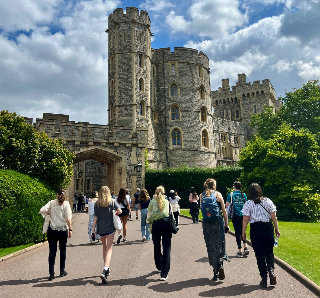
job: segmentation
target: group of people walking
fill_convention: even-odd
[[[274,233],[280,236],[276,214],[276,208],[270,199],[264,197],[261,187],[256,183],[251,184],[249,188],[249,200],[242,191],[240,181],[234,181],[233,190],[228,196],[225,204],[221,193],[216,190],[216,181],[210,177],[204,184],[205,191],[198,195],[193,187],[191,188],[189,197],[190,205],[190,212],[194,224],[199,223],[199,208],[203,217],[202,228],[210,265],[213,269],[213,280],[223,280],[225,276],[223,261],[230,261],[226,249],[225,233],[229,230],[227,210],[233,204],[233,221],[238,249],[237,256],[242,258],[250,253],[246,243],[246,232],[247,224],[250,223],[250,237],[255,254],[261,278],[260,286],[267,287],[268,273],[271,285],[277,284],[274,269],[273,255]],[[172,231],[169,218],[171,212],[177,227],[179,227],[180,198],[174,190],[170,191],[169,198],[166,197],[164,186],[158,186],[152,200],[146,189],[137,189],[135,196],[135,203],[136,219],[138,219],[140,209],[142,242],[149,242],[152,238],[154,249],[154,263],[160,274],[160,280],[167,280],[170,267],[170,258]],[[121,188],[118,195],[112,198],[110,190],[107,186],[103,186],[98,193],[94,193],[93,198],[88,201],[88,208],[89,218],[88,229],[89,239],[92,244],[96,239],[102,242],[104,266],[101,276],[102,283],[107,283],[107,278],[110,274],[110,265],[114,236],[116,232],[113,220],[114,211],[120,218],[124,230],[118,232],[117,244],[127,241],[127,223],[128,217],[131,212],[130,205],[131,201],[125,189]],[[72,213],[69,203],[65,201],[65,191],[61,189],[57,193],[57,199],[50,202],[41,208],[40,212],[43,216],[50,215],[50,223],[48,231],[49,253],[49,280],[54,280],[54,266],[58,240],[60,251],[60,276],[68,275],[65,269],[66,249],[67,237],[72,237],[72,230],[71,221]],[[199,207],[199,199],[201,203]]]

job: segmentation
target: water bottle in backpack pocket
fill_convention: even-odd
[[[215,193],[214,191],[207,197],[204,191],[202,194],[201,205],[201,210],[203,218],[203,220],[213,222],[217,220],[217,219],[221,217],[220,214],[220,208],[219,204],[215,195]]]

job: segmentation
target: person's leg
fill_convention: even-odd
[[[239,253],[243,254],[242,253],[241,250],[242,232],[242,228],[241,230],[242,224],[242,217],[235,215],[234,216],[234,220],[233,218],[232,222],[234,226],[235,233],[237,246],[238,246]]]
[[[124,239],[126,239],[127,231],[127,222],[128,216],[124,216],[122,217],[123,219],[123,235]]]
[[[164,222],[163,225],[162,244],[163,248],[162,267],[161,273],[161,277],[167,277],[168,273],[170,269],[170,259],[171,245],[171,241],[172,233],[171,235],[169,224],[166,222]]]
[[[49,274],[50,276],[54,276],[54,272],[55,260],[57,248],[57,242],[58,240],[55,234],[55,231],[52,230],[50,226],[49,225],[48,230],[47,237],[49,245],[49,255],[48,259],[49,265]]]
[[[59,239],[60,260],[60,275],[66,275],[65,272],[66,251],[66,246],[67,242],[68,232],[66,231],[58,231]]]
[[[141,227],[142,237],[145,237],[146,235],[146,219],[147,215],[146,211],[149,209],[142,209],[141,212]]]
[[[263,235],[261,235],[262,231],[258,229],[254,229],[253,231],[252,227],[250,231],[250,236],[253,248],[255,254],[260,275],[262,277],[267,275],[267,269],[265,257],[265,248],[264,246]]]
[[[155,221],[152,226],[152,237],[154,248],[154,259],[156,267],[160,272],[162,268],[161,262],[162,260],[161,247],[161,234],[158,227],[159,225],[159,221]]]
[[[112,255],[112,246],[114,238],[114,234],[110,235],[104,236],[101,237],[101,241],[103,245],[103,253],[104,267],[105,267],[109,268]]]
[[[196,221],[196,219],[195,214],[191,214],[193,223],[197,222]]]
[[[178,210],[177,212],[173,212],[174,217],[176,225],[177,227],[179,224],[178,220],[179,214]]]

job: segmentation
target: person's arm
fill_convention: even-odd
[[[225,228],[228,227],[228,219],[224,203],[222,195],[219,192],[217,195],[217,199],[219,203],[220,201],[220,204],[223,214],[225,224]]]
[[[243,222],[242,235],[242,239],[245,240],[246,240],[246,231],[247,227],[250,217],[250,216],[243,215]]]
[[[228,207],[231,201],[230,198],[230,194],[228,194],[227,201],[225,205],[225,207]],[[229,200],[230,200],[230,201],[229,202]]]
[[[118,215],[122,213],[122,211],[120,207],[116,210],[116,212]]]
[[[67,223],[69,231],[68,237],[69,239],[72,235],[72,229],[71,218],[67,220]]]
[[[138,206],[139,210],[141,210],[141,203],[139,201]]]
[[[270,212],[272,222],[273,222],[275,229],[275,233],[278,238],[280,236],[280,232],[278,227],[278,223],[276,215],[276,212],[272,212],[271,214]]]

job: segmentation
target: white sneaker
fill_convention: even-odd
[[[160,281],[164,281],[167,280],[168,276],[164,277],[162,277],[161,276]]]
[[[146,241],[146,237],[144,235],[142,238],[142,242],[145,242]]]

